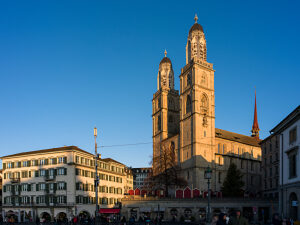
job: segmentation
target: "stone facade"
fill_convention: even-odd
[[[67,146],[59,148],[41,150],[28,152],[5,156],[1,157],[3,165],[3,194],[2,198],[3,204],[3,213],[5,214],[12,211],[22,218],[26,214],[34,218],[37,216],[42,217],[47,213],[53,218],[60,216],[65,216],[69,217],[79,214],[83,212],[93,216],[95,212],[95,188],[94,184],[95,170],[95,160],[94,155],[75,146]],[[100,208],[109,208],[117,205],[128,190],[133,188],[133,177],[131,171],[123,164],[109,158],[103,159],[99,158],[98,163],[100,183],[98,188]]]
[[[159,68],[157,92],[153,94],[152,107],[153,129],[153,170],[155,175],[159,164],[158,160],[162,147],[174,145],[176,150],[176,160],[181,169],[181,176],[187,180],[190,187],[197,188],[204,192],[207,188],[204,178],[204,170],[208,165],[213,169],[212,191],[220,191],[224,179],[230,162],[234,162],[244,175],[246,193],[250,193],[255,194],[260,192],[261,180],[261,148],[259,144],[259,131],[256,112],[256,103],[255,106],[255,119],[252,131],[253,135],[252,137],[231,132],[215,128],[215,102],[214,73],[213,64],[207,62],[207,51],[205,35],[202,26],[197,23],[197,18],[195,18],[195,23],[190,29],[186,46],[186,65],[181,69],[180,80],[180,93],[174,89],[174,74],[171,61],[166,55],[160,62]],[[169,78],[172,82],[163,82],[162,74]]]
[[[300,164],[299,166],[300,158],[299,150],[300,146],[300,106],[299,106],[293,111],[285,118],[275,127],[271,130],[271,134],[280,136],[279,149],[279,161],[280,159],[279,168],[279,208],[282,216],[291,218],[294,220],[300,220],[300,209],[299,205],[300,193]]]

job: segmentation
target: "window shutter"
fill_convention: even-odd
[[[49,189],[49,183],[46,183],[45,188],[45,189],[48,193]]]
[[[67,175],[67,168],[64,168],[64,175]]]
[[[76,196],[76,202],[78,205],[79,201],[79,196]]]
[[[11,163],[12,168],[14,168],[14,162]]]
[[[31,161],[27,161],[27,167],[30,167],[31,165]]]
[[[31,171],[29,171],[29,179],[31,176]]]
[[[67,161],[67,157],[63,157],[63,163],[65,163],[66,165]]]
[[[78,175],[79,175],[79,169],[77,167],[75,170],[75,174]]]
[[[36,191],[39,191],[39,184],[36,184]]]
[[[3,170],[7,169],[6,168],[6,163],[3,163]]]
[[[53,196],[53,201],[56,205],[57,201],[57,196]]]
[[[55,192],[57,189],[57,183],[54,183],[54,188],[53,186]]]
[[[35,166],[38,166],[38,160],[35,160]]]
[[[48,159],[45,159],[45,165],[48,165]]]
[[[57,158],[54,158],[53,163],[53,164],[57,164]]]
[[[4,185],[3,188],[3,192],[6,192],[6,185]]]
[[[6,173],[4,173],[4,179],[6,179]]]
[[[49,195],[46,195],[45,197],[45,201],[48,206],[49,203]]]
[[[6,196],[4,199],[4,204],[6,204],[7,200]]]
[[[31,191],[31,184],[27,184],[27,190],[30,191]]]
[[[37,196],[36,199],[36,203],[39,204],[39,196]]]
[[[79,183],[77,181],[76,186],[76,190],[79,190]],[[78,197],[78,196],[77,195],[77,197]]]
[[[21,162],[18,162],[18,168],[21,168]]]
[[[35,177],[39,177],[39,171],[37,171],[39,170],[35,171]]]
[[[64,190],[67,190],[67,184],[68,183],[64,182]]]
[[[67,196],[63,196],[64,200],[64,203],[67,203]]]

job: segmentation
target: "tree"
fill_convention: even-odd
[[[186,186],[187,182],[180,176],[180,168],[178,164],[176,158],[176,154],[175,145],[172,141],[169,146],[165,145],[161,145],[160,154],[152,159],[152,171],[149,175],[147,179],[148,189],[154,190],[159,189],[163,189],[165,192],[165,196],[169,196],[169,188],[172,186]]]
[[[241,197],[243,194],[243,189],[244,183],[242,179],[243,176],[240,170],[238,170],[236,165],[233,163],[231,163],[228,169],[227,174],[222,187],[221,190],[224,196],[227,197]]]

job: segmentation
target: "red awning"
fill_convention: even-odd
[[[112,208],[102,208],[98,211],[101,213],[106,214],[104,213],[109,214],[116,214],[120,213],[120,209]]]

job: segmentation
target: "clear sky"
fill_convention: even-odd
[[[175,85],[178,90],[180,69],[185,65],[185,48],[188,32],[194,21],[194,16],[196,12],[206,35],[208,62],[214,63],[215,75],[216,127],[247,135],[250,135],[253,118],[254,104],[254,87],[257,91],[258,117],[262,137],[266,137],[269,131],[299,104],[300,89],[300,22],[300,1],[130,1],[15,1],[1,1],[0,10],[0,155],[70,145],[75,145],[90,152],[94,151],[93,127],[98,126],[98,145],[109,145],[126,144],[152,141],[151,99],[156,89],[156,81],[159,63],[166,47],[175,73]],[[103,157],[111,157],[130,166],[139,167],[148,165],[152,151],[152,143],[144,145],[107,148],[100,148]]]

